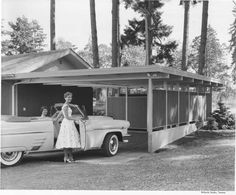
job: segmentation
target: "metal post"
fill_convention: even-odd
[[[190,124],[190,117],[189,119],[190,115],[190,105],[191,107],[190,100],[190,86],[189,85],[187,86],[188,90],[188,124]]]
[[[126,91],[125,102],[125,120],[128,120],[128,87],[126,87]]]
[[[210,113],[212,113],[212,85],[210,88]]]
[[[177,86],[178,90],[178,104],[177,102],[178,106],[177,104],[178,112],[178,127],[180,123],[180,86],[178,82]]]
[[[168,122],[168,88],[166,80],[164,83],[164,87],[166,94],[166,101],[165,108],[166,114],[165,112],[166,116],[166,128],[167,130]]]
[[[150,78],[148,79],[148,83],[147,100],[147,124],[148,140],[148,152],[153,152],[152,147],[152,138],[153,122],[153,86],[152,79]]]
[[[108,92],[109,88],[106,88],[106,108],[105,106],[106,111],[104,112],[106,112],[106,116],[108,116]]]
[[[12,87],[12,113],[13,117],[15,114],[16,100],[16,96],[15,98],[16,92],[16,84],[13,84]]]

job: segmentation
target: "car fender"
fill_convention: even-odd
[[[102,148],[103,143],[105,138],[107,134],[111,133],[120,134],[121,136],[119,137],[122,137],[122,133],[122,129],[100,129],[102,130],[98,130],[88,131],[86,135],[87,136],[86,139],[86,150],[89,150],[95,148]],[[119,141],[123,141],[121,140],[119,139]]]
[[[23,151],[35,151],[39,150],[42,151],[47,150],[51,150],[53,147],[53,125],[51,120],[40,121],[18,122],[8,122],[2,121],[1,142],[1,149],[0,147],[1,152]]]

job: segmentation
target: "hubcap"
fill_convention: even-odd
[[[2,160],[3,159],[6,161],[10,162],[16,159],[18,155],[18,152],[7,152],[5,153],[1,153]]]
[[[110,141],[109,146],[110,150],[112,153],[116,152],[118,144],[117,141],[116,137],[115,136],[111,138]]]

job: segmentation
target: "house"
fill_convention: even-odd
[[[40,109],[42,106],[46,106],[49,108],[55,103],[64,102],[63,95],[65,91],[71,91],[73,94],[73,103],[86,106],[88,113],[92,113],[92,103],[93,89],[89,87],[66,86],[56,85],[32,84],[28,85],[23,84],[19,84],[21,81],[17,79],[13,81],[2,78],[2,83],[1,112],[2,115],[7,115],[12,114],[20,116],[31,116],[40,115]],[[37,53],[24,54],[13,56],[6,56],[2,57],[2,75],[11,75],[11,76],[22,73],[26,74],[35,72],[39,73],[43,75],[49,72],[72,70],[85,69],[91,69],[92,67],[77,54],[73,50],[69,49],[65,49],[61,50],[49,51]]]
[[[212,89],[223,86],[221,82],[215,79],[179,70],[169,67],[164,67],[157,64],[153,65],[138,67],[121,67],[105,69],[91,69],[88,64],[83,61],[71,51],[63,51],[48,52],[51,60],[46,57],[35,59],[30,57],[31,65],[36,68],[23,72],[12,73],[5,68],[2,75],[3,89],[2,102],[3,112],[9,114],[12,107],[12,114],[22,115],[33,113],[26,110],[37,110],[41,104],[63,101],[62,96],[64,86],[70,86],[73,93],[78,93],[78,104],[85,104],[90,108],[92,103],[92,92],[91,87],[100,87],[107,88],[106,115],[112,116],[116,119],[124,119],[130,121],[132,129],[143,130],[148,134],[148,151],[153,152],[162,147],[197,130],[196,123],[200,120],[205,121],[212,109]],[[74,61],[75,62],[74,69],[68,70],[62,69],[66,67],[60,64],[67,60],[72,67]],[[137,88],[143,89],[143,95],[133,94],[129,94],[129,91]],[[115,89],[121,89],[125,92],[114,95],[108,91],[112,88]],[[80,87],[85,87],[86,90],[82,92]],[[19,58],[18,62],[26,66]],[[35,104],[37,107],[30,109]],[[39,61],[43,64],[39,67]],[[46,61],[45,65],[40,61]],[[2,60],[5,63],[9,60]],[[69,56],[63,55],[64,52]],[[54,65],[46,65],[50,63]]]

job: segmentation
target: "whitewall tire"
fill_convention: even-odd
[[[103,147],[103,151],[105,156],[114,156],[118,153],[119,145],[119,141],[117,135],[113,133],[109,134],[107,134],[104,140]]]
[[[16,165],[22,160],[23,156],[24,153],[22,152],[16,151],[18,152],[2,152],[0,158],[0,162],[2,167],[8,167]]]

